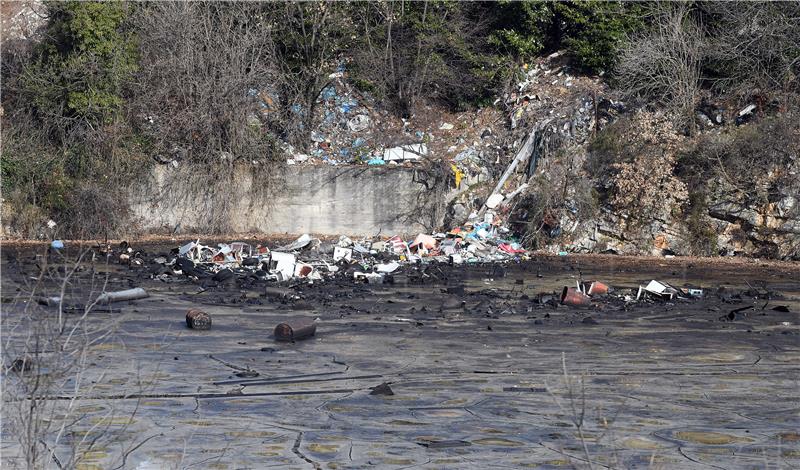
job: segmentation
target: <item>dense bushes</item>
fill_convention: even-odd
[[[799,184],[797,177],[788,170],[800,156],[800,127],[795,113],[787,113],[779,116],[765,118],[754,125],[737,127],[726,132],[704,135],[698,138],[695,143],[680,155],[676,170],[678,175],[687,181],[692,192],[706,192],[710,189],[716,189],[737,195],[744,201],[759,205],[771,203],[776,195],[791,188],[791,183]],[[769,185],[764,185],[764,181],[770,181]]]
[[[644,103],[660,105],[670,113],[678,124],[692,132],[697,128],[695,109],[700,102],[702,94],[708,92],[716,99],[759,103],[759,111],[788,109],[790,96],[800,91],[800,2],[722,2],[668,3],[647,4],[644,27],[633,32],[621,48],[615,78],[628,98],[639,98]]]

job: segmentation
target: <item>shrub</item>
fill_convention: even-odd
[[[629,118],[618,121],[607,128],[592,142],[587,167],[600,182],[608,188],[607,198],[612,207],[632,224],[646,223],[654,219],[664,219],[680,206],[687,196],[686,184],[676,176],[675,171],[679,153],[686,145],[685,139],[676,133],[673,125],[664,115],[645,112],[639,112]]]

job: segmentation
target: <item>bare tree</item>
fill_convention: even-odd
[[[348,52],[354,38],[352,21],[349,14],[350,8],[357,8],[357,4],[317,1],[303,2],[287,2],[279,4],[270,4],[266,9],[269,15],[275,45],[273,60],[278,72],[278,78],[273,85],[279,104],[278,110],[287,140],[304,148],[309,142],[308,138],[314,126],[318,99],[321,92],[330,82],[330,74],[336,71],[343,59],[342,54]]]
[[[199,163],[233,159],[260,160],[269,157],[272,149],[259,117],[263,104],[259,96],[277,77],[273,53],[273,25],[260,4],[247,2],[155,2],[140,6],[133,21],[140,32],[140,69],[133,96],[132,110],[136,124],[149,137],[149,143],[157,154],[168,160],[184,158]]]
[[[623,90],[627,90],[629,96],[644,99],[664,106],[675,114],[684,124],[688,124],[694,129],[694,111],[700,88],[701,72],[705,53],[706,45],[702,28],[696,19],[690,3],[659,3],[656,8],[651,27],[645,32],[633,35],[622,50],[616,74]]]
[[[719,75],[715,80],[715,85],[720,91],[748,98],[754,96],[775,97],[782,94],[786,105],[787,93],[800,91],[800,18],[800,2],[757,2],[713,2],[700,4],[710,17],[710,58]]]
[[[421,98],[439,99],[457,107],[464,101],[473,100],[492,88],[496,78],[502,75],[503,66],[501,62],[489,63],[493,57],[488,51],[485,32],[486,22],[482,17],[482,7],[463,3],[432,2],[427,0],[420,2],[401,1],[397,2],[373,1],[360,4],[355,16],[360,33],[360,46],[353,54],[357,75],[366,79],[387,102],[395,107],[395,112],[402,117],[410,116],[417,100]]]
[[[130,437],[124,437],[136,411],[119,413],[112,405],[92,414],[87,409],[85,400],[102,384],[106,384],[107,369],[99,366],[98,345],[111,341],[123,317],[118,315],[98,319],[98,293],[105,291],[109,277],[97,274],[95,269],[108,262],[91,250],[82,250],[77,259],[69,260],[56,253],[37,256],[39,274],[31,280],[26,274],[20,281],[20,291],[13,303],[4,305],[2,319],[3,336],[2,351],[3,403],[4,435],[15,436],[17,445],[4,448],[3,467],[32,469],[47,468],[75,468],[94,450],[112,443],[119,444],[121,451],[115,462],[123,462],[141,441],[129,442]],[[114,417],[121,427],[111,428]]]

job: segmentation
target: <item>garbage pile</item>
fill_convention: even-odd
[[[431,138],[423,132],[408,132],[399,139],[404,142],[400,145],[387,145],[387,136],[382,133],[385,127],[400,128],[407,132],[405,122],[394,123],[386,111],[380,112],[374,110],[374,100],[357,91],[345,78],[346,72],[343,64],[337,71],[330,75],[330,82],[321,92],[316,101],[314,122],[319,123],[311,131],[308,153],[301,152],[287,143],[282,144],[289,157],[286,164],[329,164],[333,165],[348,164],[367,164],[371,165],[398,164],[409,164],[428,155],[428,149],[425,141]],[[268,115],[276,110],[274,104],[276,98],[273,93],[253,89],[250,94],[259,99],[263,114]],[[308,111],[296,104],[291,111],[302,116]]]
[[[559,304],[574,307],[590,307],[602,299],[606,302],[613,300],[626,304],[639,303],[684,301],[690,301],[703,298],[705,294],[703,289],[696,287],[677,288],[664,281],[652,280],[645,285],[641,285],[636,289],[615,289],[599,281],[582,281],[576,281],[576,287],[564,286],[559,298],[554,295],[544,294],[540,295],[540,303],[549,303],[553,305]]]
[[[440,107],[420,104],[412,116],[402,119],[383,107],[368,93],[359,90],[349,81],[346,66],[342,63],[336,71],[328,76],[330,80],[317,97],[313,112],[314,127],[308,131],[310,139],[304,149],[297,148],[284,141],[281,146],[287,155],[287,164],[374,165],[391,165],[412,166],[430,156],[435,156],[453,161],[463,162],[466,167],[480,159],[492,161],[501,149],[496,143],[494,124],[502,120],[497,111],[489,108],[452,115]],[[249,95],[255,99],[264,118],[269,119],[271,114],[278,112],[278,94],[267,85],[249,90]],[[290,110],[304,121],[309,110],[296,103]],[[252,119],[256,122],[260,118],[253,114]]]
[[[380,156],[380,151],[374,149],[372,129],[375,124],[368,107],[364,105],[364,100],[350,85],[341,79],[345,71],[342,69],[331,75],[331,82],[322,91],[317,100],[316,121],[320,123],[311,133],[311,141],[308,155],[290,150],[291,157],[287,160],[288,164],[306,163],[347,164],[365,163]]]
[[[389,238],[364,238],[356,241],[342,235],[336,242],[324,242],[307,234],[302,235],[291,243],[271,249],[259,244],[255,246],[244,242],[221,243],[214,247],[202,244],[200,240],[192,241],[174,250],[172,260],[162,257],[156,258],[151,273],[154,278],[166,280],[173,275],[184,275],[192,278],[223,282],[239,277],[245,277],[274,282],[297,280],[317,281],[338,275],[350,277],[356,281],[373,284],[392,282],[391,275],[404,265],[438,263],[456,264],[518,261],[529,258],[527,253],[504,227],[494,225],[488,220],[453,229],[447,233],[419,234],[411,240],[397,235]]]
[[[603,127],[618,117],[625,109],[622,103],[602,96],[610,94],[608,88],[600,79],[578,74],[573,75],[564,53],[556,52],[532,64],[525,64],[520,72],[522,79],[518,82],[516,90],[506,96],[505,105],[510,111],[511,129],[529,128],[534,124],[548,118],[552,119],[557,125],[557,133],[578,143],[585,142],[590,136],[591,130],[596,127]]]

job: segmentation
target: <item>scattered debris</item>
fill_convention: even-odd
[[[371,388],[370,395],[380,395],[391,396],[395,394],[387,382],[381,384]]]
[[[350,262],[352,259],[352,249],[340,247],[338,246],[334,248],[333,261],[336,262],[343,260]]]
[[[609,287],[605,284],[601,282],[597,281],[587,281],[582,283],[578,283],[578,289],[583,293],[590,296],[600,296],[605,295],[609,293]]]
[[[720,321],[733,321],[741,319],[746,315],[742,313],[755,308],[752,306],[746,306],[744,307],[738,308],[730,311],[727,315],[724,315],[719,318]]]
[[[670,285],[652,279],[646,286],[640,286],[635,300],[640,300],[644,295],[648,295],[654,298],[662,300],[672,300],[677,295],[679,291]]]
[[[385,161],[393,161],[416,160],[428,155],[428,147],[424,144],[413,144],[411,145],[405,145],[384,150],[383,159]]]
[[[703,297],[704,293],[705,292],[701,289],[697,288],[687,288],[682,290],[687,296],[698,298]]]
[[[183,275],[202,283],[210,281],[220,284],[235,279],[249,278],[269,282],[283,282],[300,279],[311,281],[322,280],[336,276],[345,276],[358,281],[376,284],[391,282],[390,274],[400,271],[402,267],[417,269],[431,263],[454,264],[488,262],[507,262],[529,259],[527,251],[514,239],[510,237],[510,231],[502,225],[501,219],[490,212],[485,219],[470,221],[445,233],[419,234],[412,240],[405,240],[400,236],[363,238],[355,241],[342,235],[333,247],[305,233],[291,243],[271,250],[261,245],[254,247],[244,242],[221,243],[215,248],[204,245],[198,240],[187,243],[172,252],[177,255],[171,260],[160,257],[151,268],[152,277],[164,280],[172,275]],[[267,292],[267,297],[275,297],[274,293]],[[431,276],[423,272],[421,279]]]
[[[758,107],[754,104],[750,104],[738,112],[735,121],[735,125],[740,125],[748,122],[753,119],[754,113],[753,113]]]

